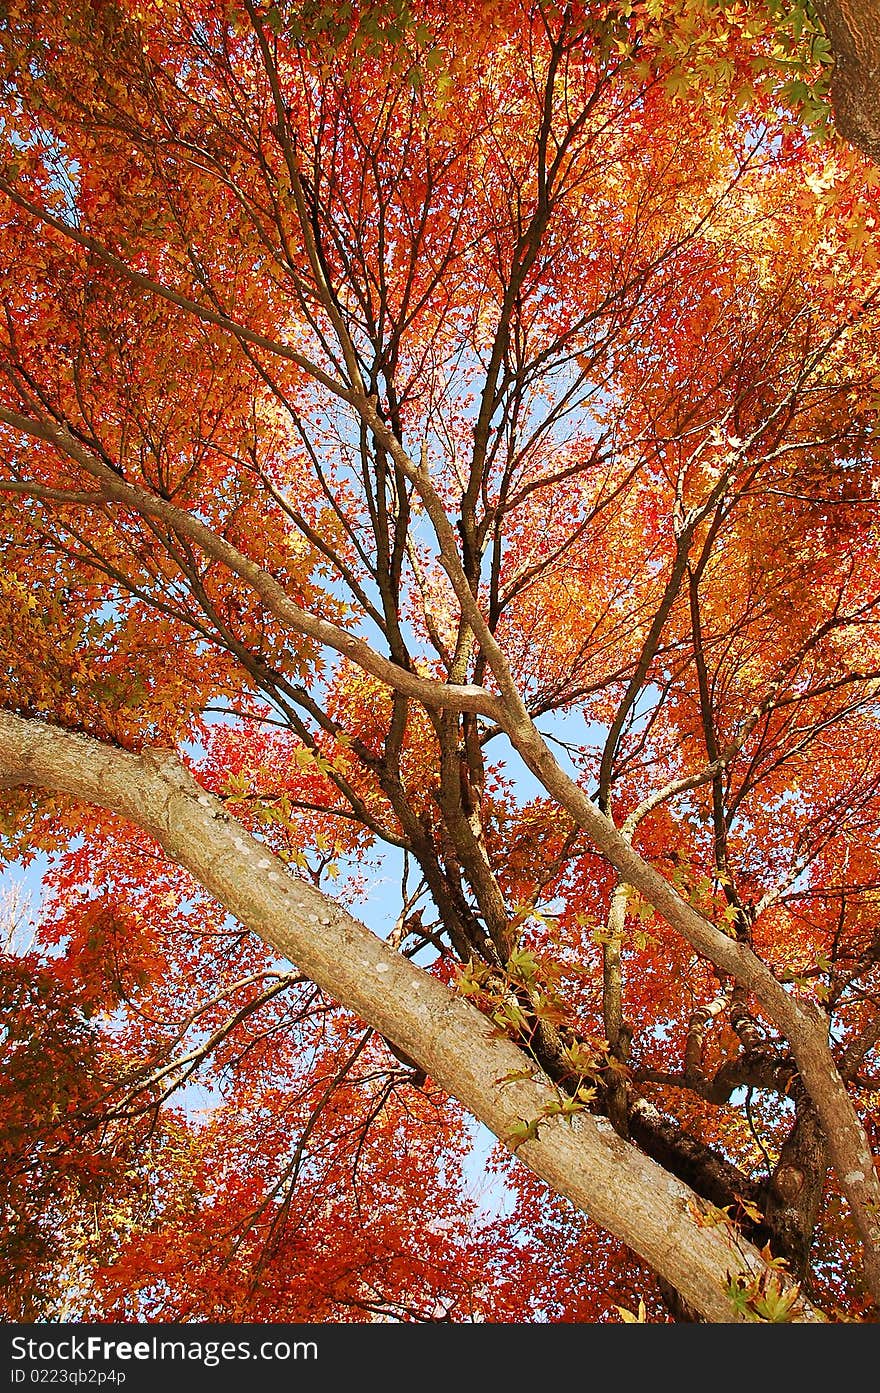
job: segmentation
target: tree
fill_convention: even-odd
[[[7,856],[53,856],[43,954],[9,959],[10,1155],[54,1197],[94,1276],[85,1295],[63,1264],[48,1273],[70,1309],[191,1316],[217,1255],[216,1299],[231,1318],[383,1311],[414,1319],[593,1318],[610,1243],[627,1244],[630,1293],[657,1317],[774,1321],[869,1315],[880,1296],[880,1185],[875,1168],[878,921],[877,263],[871,167],[840,143],[814,141],[790,102],[819,100],[781,85],[780,64],[816,72],[757,7],[507,3],[347,6],[183,3],[8,7],[1,37],[5,106],[2,441],[4,670],[0,736]],[[484,1123],[555,1195],[510,1162],[526,1239],[461,1200],[462,1119],[451,1099]],[[380,938],[352,915],[360,878],[396,865],[402,887]],[[58,1308],[20,1274],[43,1240],[24,1192],[16,1198],[18,1314]],[[579,1210],[613,1236],[576,1292],[565,1256],[583,1230]],[[345,1236],[292,1288],[303,1217]],[[35,1081],[60,1051],[71,1061],[61,1098]],[[176,1100],[201,1077],[214,1110],[203,1121]],[[250,1253],[248,1281],[227,1276],[231,1250]],[[177,1234],[176,1270],[157,1259]],[[476,1275],[492,1246],[492,1287]],[[554,1290],[530,1291],[543,1266]]]
[[[875,0],[864,0],[858,4],[842,4],[835,0],[819,0],[816,9],[829,39],[833,58],[833,78],[830,91],[836,125],[841,135],[876,162],[880,153],[880,90],[877,77],[880,53],[880,13]]]

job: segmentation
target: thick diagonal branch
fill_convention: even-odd
[[[325,895],[291,875],[285,865],[229,815],[170,751],[126,752],[39,721],[0,715],[0,784],[45,788],[102,806],[142,827],[237,919],[416,1062],[508,1145],[524,1122],[538,1133],[518,1147],[519,1156],[551,1185],[628,1244],[709,1321],[741,1321],[726,1292],[730,1276],[765,1271],[760,1253],[722,1225],[699,1224],[700,1203],[688,1188],[619,1137],[603,1119],[580,1113],[571,1123],[545,1115],[558,1098],[551,1084],[517,1047],[499,1035],[489,1020],[438,980],[397,953]],[[799,1296],[794,1315],[804,1322],[823,1318]]]

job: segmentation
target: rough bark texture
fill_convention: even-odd
[[[725,1323],[749,1319],[737,1313],[726,1291],[729,1279],[765,1273],[759,1252],[717,1222],[699,1222],[707,1207],[687,1187],[614,1133],[608,1121],[582,1113],[571,1122],[544,1118],[544,1108],[558,1099],[552,1086],[519,1049],[498,1034],[487,1019],[448,988],[396,952],[322,893],[291,876],[284,864],[242,828],[169,751],[150,751],[138,756],[41,722],[2,713],[0,717],[0,785],[41,787],[65,793],[112,810],[147,830],[172,858],[187,868],[235,917],[410,1057],[505,1142],[520,1123],[541,1120],[537,1137],[519,1146],[518,1155],[556,1190],[626,1242],[706,1320]],[[822,1320],[821,1314],[800,1296],[792,1315],[799,1321]]]
[[[880,163],[880,0],[817,0],[816,7],[832,47],[835,62],[831,90],[831,97],[836,126],[841,136],[874,161]]]
[[[787,1258],[790,1270],[802,1281],[808,1274],[811,1243],[820,1209],[827,1166],[827,1145],[814,1109],[807,1098],[799,1099],[795,1123],[782,1149],[762,1203],[770,1231],[777,1250]]]

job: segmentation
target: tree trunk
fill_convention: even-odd
[[[831,87],[831,98],[836,127],[840,135],[876,163],[880,163],[880,0],[817,0],[816,8],[831,45],[834,58],[834,70]]]
[[[43,787],[102,806],[141,826],[239,921],[403,1051],[512,1149],[517,1128],[531,1124],[538,1134],[516,1147],[517,1155],[559,1192],[630,1246],[708,1322],[737,1322],[751,1319],[731,1303],[728,1284],[767,1278],[767,1268],[758,1251],[716,1218],[689,1188],[617,1135],[605,1119],[582,1113],[569,1122],[545,1113],[559,1098],[551,1083],[514,1044],[500,1036],[491,1022],[434,977],[405,959],[321,892],[291,875],[285,865],[228,814],[220,802],[203,790],[173,752],[153,750],[139,756],[44,723],[0,712],[0,785]],[[799,1295],[791,1317],[799,1321],[823,1320],[820,1313]]]

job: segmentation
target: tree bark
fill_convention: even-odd
[[[831,100],[837,129],[841,136],[875,163],[880,163],[880,0],[817,0],[816,8],[831,45],[834,58],[834,69],[831,86]]]
[[[767,1267],[758,1251],[716,1219],[690,1189],[617,1135],[605,1119],[582,1113],[569,1122],[544,1114],[559,1098],[551,1083],[518,1047],[499,1035],[490,1021],[439,981],[401,956],[324,894],[290,874],[287,867],[228,814],[221,803],[200,786],[173,752],[155,749],[136,755],[39,721],[0,712],[0,785],[50,789],[103,807],[142,827],[236,918],[321,987],[403,1051],[512,1149],[515,1129],[523,1123],[537,1125],[537,1135],[516,1147],[516,1154],[557,1191],[630,1246],[708,1322],[742,1322],[750,1318],[734,1307],[727,1291],[730,1281],[766,1277]],[[802,1323],[825,1318],[800,1294],[791,1316]]]
[[[803,1094],[798,1101],[795,1122],[782,1148],[766,1192],[761,1201],[776,1250],[788,1260],[790,1270],[800,1281],[808,1277],[811,1245],[821,1205],[827,1166],[827,1143],[810,1100]]]

